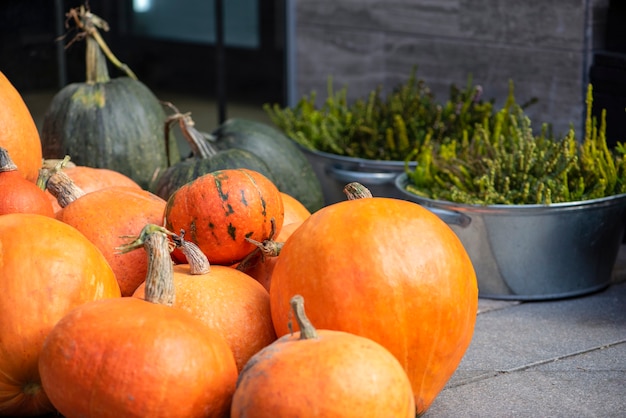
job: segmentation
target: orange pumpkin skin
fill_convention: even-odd
[[[41,415],[54,410],[41,387],[37,362],[44,339],[59,319],[76,306],[97,299],[120,297],[120,291],[113,272],[99,250],[81,234],[73,228],[53,218],[34,214],[9,214],[0,216],[0,316],[1,320],[0,335],[0,416],[16,416]]]
[[[414,203],[389,198],[366,198],[342,202],[322,208],[302,224],[285,243],[272,274],[270,294],[273,321],[278,336],[288,333],[289,299],[295,294],[301,294],[306,301],[308,316],[317,327],[347,331],[373,339],[391,351],[405,368],[413,387],[418,412],[424,413],[454,372],[470,343],[477,313],[478,291],[474,269],[464,247],[450,228],[434,214]]]
[[[115,418],[152,417],[224,417],[227,413],[237,377],[237,371],[232,354],[223,338],[183,310],[134,298],[119,298],[85,304],[77,308],[61,319],[46,338],[39,363],[43,386],[53,404],[62,415],[70,417]]]
[[[269,237],[272,229],[271,218],[275,220],[277,235],[283,225],[284,211],[282,199],[278,190],[272,182],[260,173],[246,169],[227,169],[213,172],[200,177],[178,189],[168,200],[165,214],[166,228],[177,233],[182,229],[186,232],[185,239],[197,244],[212,264],[231,265],[242,259],[256,247],[247,241],[246,237],[261,242]]]
[[[117,278],[123,296],[131,296],[135,290],[145,279],[147,271],[148,261],[144,251],[134,251],[122,254],[115,249],[129,241],[129,236],[136,236],[147,223],[163,225],[163,214],[166,202],[159,197],[145,190],[128,187],[114,186],[85,194],[56,213],[57,219],[74,227],[84,234],[88,239],[98,247],[111,266]]]
[[[34,183],[27,180],[17,171],[11,158],[6,149],[0,150],[2,164],[0,166],[0,215],[11,213],[34,213],[54,217],[53,207],[43,191]]]
[[[191,276],[188,263],[174,266],[174,281],[176,296],[174,306],[187,311],[201,320],[204,324],[220,333],[226,340],[232,350],[239,372],[252,355],[276,340],[270,312],[269,295],[254,279],[244,273],[227,266],[213,265],[209,273]],[[145,283],[141,283],[133,296],[143,298],[145,294]]]
[[[369,339],[344,332],[317,329],[318,338],[299,340],[300,332],[284,336],[254,356],[240,374],[231,408],[231,417],[277,418],[298,417],[322,418],[329,417],[349,418],[376,417],[415,418],[415,405],[411,385],[401,365],[385,348]]]
[[[22,97],[4,74],[0,71],[0,114],[0,146],[6,148],[9,152],[20,173],[29,181],[36,182],[42,162],[42,148],[39,133],[31,114]]]
[[[285,225],[296,222],[301,222],[308,218],[312,214],[300,201],[289,195],[283,192],[280,192],[282,198],[284,209],[284,217],[283,224]]]
[[[133,180],[129,177],[116,171],[104,168],[96,168],[84,166],[72,166],[63,168],[63,172],[68,175],[77,186],[86,193],[109,187],[116,186],[130,187],[138,190],[142,188]],[[46,194],[52,203],[53,209],[55,213],[61,209],[55,197],[50,192],[46,190]]]

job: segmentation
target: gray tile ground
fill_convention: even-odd
[[[626,282],[616,279],[616,283],[603,292],[578,298],[558,301],[518,303],[481,300],[475,332],[472,342],[455,374],[427,412],[427,417],[626,417]]]

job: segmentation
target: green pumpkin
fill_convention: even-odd
[[[160,171],[181,159],[174,136],[167,137],[167,148],[163,130],[163,125],[166,115],[162,105],[149,88],[138,80],[128,77],[109,78],[106,60],[96,40],[87,35],[87,80],[83,83],[73,83],[66,86],[55,95],[44,117],[41,136],[43,157],[47,159],[57,159],[69,155],[77,165],[115,170],[128,176],[147,189],[155,172]]]
[[[259,172],[275,183],[272,173],[264,162],[249,152],[241,149],[230,149],[218,152],[214,155],[206,158],[193,156],[175,164],[165,170],[158,178],[156,187],[154,187],[155,194],[166,200],[179,188],[184,185],[203,175],[219,170],[238,168],[245,168]]]
[[[246,150],[265,162],[275,179],[275,183],[279,190],[299,200],[309,211],[314,212],[321,208],[324,204],[321,184],[307,158],[292,140],[276,129],[264,123],[243,119],[236,118],[227,120],[212,133],[212,144],[218,149],[222,150],[237,148]]]

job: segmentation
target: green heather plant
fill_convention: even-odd
[[[599,126],[591,114],[593,95],[589,84],[586,99],[587,111],[584,138],[579,142],[573,128],[561,139],[552,138],[545,124],[538,135],[533,133],[530,120],[515,102],[512,86],[508,99],[503,108],[475,128],[473,132],[465,131],[459,137],[443,142],[436,141],[429,136],[410,158],[418,162],[414,170],[406,169],[409,179],[407,190],[420,196],[459,203],[478,204],[545,204],[586,200],[614,195],[626,192],[626,146],[619,144],[612,150],[608,148],[605,135],[606,119],[603,110]]]
[[[417,80],[415,68],[409,78],[384,97],[380,86],[366,96],[350,103],[347,98],[347,86],[335,92],[331,78],[329,78],[327,97],[321,106],[316,106],[317,94],[304,95],[293,108],[267,104],[263,107],[275,125],[295,141],[310,149],[344,156],[376,160],[404,160],[416,150],[420,148],[427,137],[434,141],[442,141],[446,138],[460,137],[462,131],[472,132],[474,127],[493,113],[493,102],[481,99],[481,86],[474,86],[470,78],[464,90],[451,85],[449,99],[443,104],[438,103],[431,91],[423,80]]]

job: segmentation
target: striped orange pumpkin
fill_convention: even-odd
[[[284,218],[284,208],[281,195],[275,184],[258,172],[246,169],[227,169],[208,173],[179,188],[168,200],[165,210],[165,227],[176,233],[185,230],[185,239],[194,242],[203,252],[212,264],[231,265],[239,261],[256,248],[246,238],[262,242],[270,237],[272,230],[272,218],[276,226],[276,235],[280,232]]]

